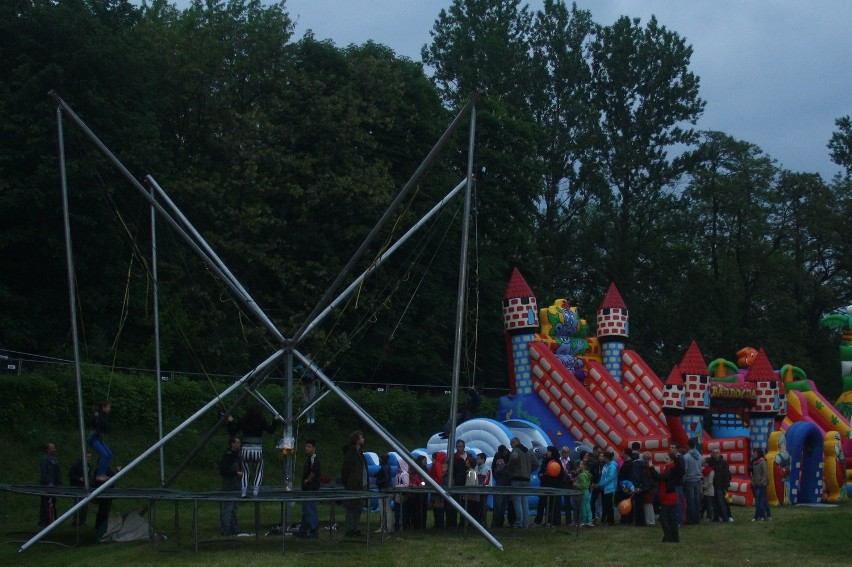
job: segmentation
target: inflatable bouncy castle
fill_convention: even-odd
[[[535,295],[516,267],[509,281],[503,299],[509,394],[500,399],[496,419],[473,419],[460,424],[456,436],[466,441],[468,449],[492,456],[500,444],[508,446],[510,438],[518,436],[525,445],[541,452],[548,446],[576,448],[599,446],[619,454],[634,442],[652,454],[652,463],[662,465],[671,439],[684,447],[689,439],[695,439],[705,456],[718,447],[728,461],[733,479],[729,492],[734,504],[753,505],[749,474],[751,449],[758,447],[765,450],[770,474],[769,498],[772,505],[844,501],[849,495],[847,471],[852,465],[846,456],[852,454],[849,419],[825,399],[801,369],[787,364],[776,372],[764,351],[745,347],[737,353],[737,363],[718,358],[708,365],[695,341],[663,382],[636,352],[626,347],[629,331],[629,311],[615,284],[611,284],[597,310],[597,323],[594,330],[565,298],[540,309]],[[428,455],[447,449],[447,439],[436,432],[422,451]],[[852,318],[850,314],[849,361],[852,367]]]

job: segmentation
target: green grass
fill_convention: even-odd
[[[173,503],[158,504],[155,529],[169,537],[152,547],[149,543],[95,544],[93,527],[81,529],[81,545],[73,549],[39,543],[20,554],[18,548],[36,532],[38,497],[7,495],[1,512],[2,541],[19,540],[0,546],[0,565],[59,567],[66,566],[242,566],[281,564],[317,567],[447,565],[483,566],[626,565],[659,566],[774,565],[789,567],[852,564],[852,547],[848,544],[852,525],[852,504],[825,508],[797,507],[774,508],[772,523],[752,523],[753,508],[734,508],[735,523],[682,527],[680,545],[661,544],[661,528],[614,527],[583,530],[578,538],[568,529],[495,530],[494,535],[505,548],[501,553],[476,532],[408,531],[381,544],[376,537],[369,549],[334,534],[330,542],[326,537],[308,541],[286,537],[282,554],[282,537],[219,539],[218,506],[210,504],[201,505],[199,526],[201,543],[198,553],[193,552],[191,529],[192,510],[189,504],[180,504],[180,547],[173,526]],[[72,425],[53,429],[34,417],[0,433],[4,464],[0,472],[0,483],[37,484],[40,445],[47,440],[57,442],[63,473],[79,452],[79,438]],[[381,452],[389,449],[369,429],[342,414],[299,432],[298,443],[309,436],[317,438],[325,476],[337,476],[342,455],[341,448],[353,428],[363,428],[367,436],[367,450]],[[192,490],[214,490],[220,485],[216,464],[225,447],[227,435],[223,430],[193,461],[174,487]],[[117,429],[111,443],[118,463],[125,464],[152,443],[152,432],[126,427]],[[203,422],[178,436],[166,447],[167,476],[210,425]],[[155,455],[122,478],[120,486],[133,487],[158,486],[159,466]],[[266,449],[266,484],[281,484],[282,460],[270,436]],[[262,532],[279,521],[280,505],[266,504],[261,507],[260,520]],[[45,538],[74,545],[76,528],[62,524]],[[254,529],[253,505],[242,505],[239,516],[242,530]],[[115,501],[114,513],[141,509],[139,501]],[[408,448],[423,446],[426,435],[401,440]],[[327,506],[320,505],[321,520],[327,521]],[[301,472],[302,454],[297,455],[296,476]],[[60,500],[60,513],[68,509],[68,502]],[[94,521],[94,508],[89,509],[89,525]],[[301,512],[298,505],[293,512],[297,519]]]
[[[705,524],[680,528],[680,545],[661,544],[661,528],[624,527],[584,529],[577,538],[569,528],[516,530],[502,529],[492,532],[505,548],[501,553],[476,532],[416,530],[393,535],[382,544],[375,535],[369,549],[335,533],[329,541],[327,530],[319,540],[305,541],[286,536],[283,548],[281,536],[261,536],[259,541],[254,538],[219,539],[216,505],[202,505],[199,526],[201,543],[196,554],[190,533],[191,507],[181,505],[180,547],[173,532],[173,504],[158,504],[156,528],[170,538],[152,547],[149,543],[93,544],[93,529],[83,527],[81,547],[68,549],[49,544],[37,544],[19,554],[20,543],[0,546],[0,562],[4,565],[53,566],[155,565],[159,567],[197,565],[206,567],[238,565],[245,566],[276,564],[322,566],[396,565],[408,566],[444,564],[473,566],[514,565],[704,565],[850,565],[852,550],[847,543],[852,522],[852,506],[818,508],[790,507],[773,509],[773,522],[751,523],[752,509],[734,507],[735,524]],[[35,497],[11,496],[8,501],[9,518],[4,525],[5,540],[31,537],[38,503]],[[266,503],[261,510],[262,530],[277,522],[279,506]],[[61,526],[45,539],[74,544],[75,530],[70,526]],[[243,505],[240,512],[241,529],[253,529],[253,506]],[[138,510],[138,502],[115,502],[114,511]]]

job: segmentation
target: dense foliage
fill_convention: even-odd
[[[500,300],[513,265],[519,266],[543,305],[566,296],[590,322],[608,284],[615,281],[631,310],[631,342],[663,377],[695,338],[708,358],[729,357],[742,346],[765,347],[773,364],[795,363],[830,393],[838,388],[835,336],[817,324],[822,316],[852,302],[848,219],[851,213],[849,116],[840,118],[827,150],[844,172],[827,181],[812,173],[781,170],[759,147],[721,132],[697,132],[693,126],[703,110],[699,78],[690,69],[691,45],[657,21],[621,18],[609,26],[597,25],[590,12],[549,0],[535,13],[519,0],[458,0],[438,14],[422,59],[432,71],[373,42],[341,48],[308,35],[298,41],[285,2],[195,0],[185,11],[159,0],[138,7],[125,0],[10,0],[0,5],[0,208],[5,216],[0,237],[0,349],[68,357],[70,350],[64,237],[57,165],[57,120],[49,90],[58,93],[140,180],[149,173],[163,186],[286,337],[298,328],[454,117],[476,91],[483,94],[476,116],[474,220],[462,380],[495,387],[506,386]],[[302,346],[339,380],[445,385],[451,379],[460,234],[460,200],[456,200],[329,317]],[[83,359],[96,363],[151,367],[153,359],[149,206],[68,120],[63,121]],[[163,364],[169,368],[242,374],[275,349],[274,339],[164,222],[157,221]],[[444,150],[352,271],[360,272],[466,174],[467,117]]]

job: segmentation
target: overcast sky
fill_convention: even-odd
[[[708,104],[698,124],[699,129],[719,130],[737,139],[753,143],[777,161],[780,166],[798,172],[818,172],[828,181],[840,169],[829,160],[826,144],[835,128],[834,119],[852,112],[852,0],[577,0],[578,7],[590,10],[596,23],[609,25],[622,15],[640,18],[645,24],[653,13],[661,24],[681,35],[694,49],[691,68],[701,79],[700,95]],[[441,9],[451,5],[451,0],[286,0],[287,9],[296,24],[295,39],[300,39],[309,28],[318,39],[331,39],[339,48],[372,40],[390,47],[398,54],[419,61],[421,47],[430,41],[429,33]],[[532,10],[540,9],[542,0],[530,0]],[[189,0],[178,0],[178,6],[185,7]]]
[[[783,167],[796,171],[819,172],[827,181],[840,169],[829,160],[826,146],[838,117],[852,113],[852,0],[785,0],[763,1],[723,0],[577,0],[578,8],[590,10],[595,22],[608,25],[622,15],[641,18],[644,24],[653,13],[661,24],[681,35],[693,48],[691,68],[701,79],[700,95],[708,104],[697,126],[702,129],[717,130],[760,147]],[[450,0],[287,0],[287,8],[296,25],[296,40],[310,28],[318,39],[331,39],[339,47],[371,40],[387,45],[398,54],[419,61],[421,47],[430,41],[429,33],[441,9],[452,5]],[[528,2],[534,10],[541,8],[541,0]]]

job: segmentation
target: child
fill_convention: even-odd
[[[709,460],[704,458],[702,472],[703,479],[702,483],[703,509],[702,511],[705,515],[707,521],[709,522],[714,519],[714,507],[713,509],[714,491],[713,483],[714,477],[714,470]]]
[[[586,462],[584,461],[578,465],[577,472],[577,478],[574,485],[576,489],[582,491],[582,499],[580,525],[582,527],[594,527],[591,509],[591,494],[590,490],[591,482],[591,475],[587,468]]]
[[[376,474],[376,487],[381,491],[391,488],[392,474],[389,462],[389,455],[385,453],[379,456],[379,468]],[[375,533],[389,533],[393,532],[393,518],[389,498],[381,499],[381,521],[380,526]]]

